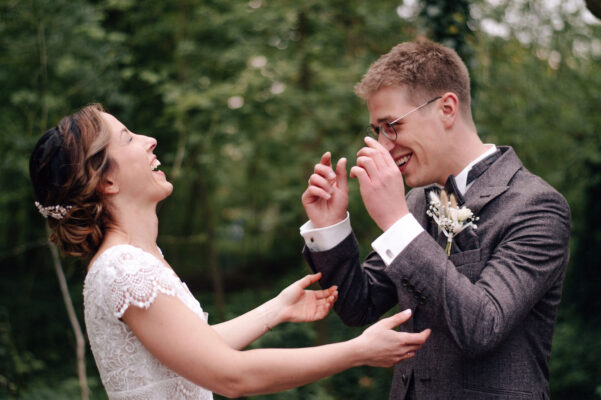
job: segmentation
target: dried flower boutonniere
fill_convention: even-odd
[[[441,190],[440,197],[433,191],[429,193],[430,201],[429,207],[426,212],[428,216],[432,217],[438,226],[440,230],[444,233],[447,238],[447,243],[444,251],[450,256],[453,237],[465,229],[471,227],[477,230],[477,225],[473,223],[480,218],[473,215],[472,211],[464,206],[459,208],[455,197],[452,193],[449,197],[445,190]]]

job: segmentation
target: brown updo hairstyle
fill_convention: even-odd
[[[92,104],[69,116],[64,117],[57,126],[48,130],[37,143],[31,155],[29,163],[30,177],[34,188],[36,200],[44,207],[57,206],[70,207],[61,220],[48,215],[48,224],[51,231],[50,240],[59,245],[66,254],[82,258],[89,258],[97,251],[103,239],[107,225],[111,222],[111,216],[103,201],[103,196],[97,189],[102,180],[113,164],[106,151],[110,138],[110,134],[101,116],[103,109],[100,104]]]

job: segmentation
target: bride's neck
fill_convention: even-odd
[[[121,244],[126,243],[140,248],[148,252],[153,254],[158,252],[156,242],[158,234],[158,218],[156,214],[156,206],[143,208],[141,207],[127,207],[111,211],[113,222],[107,229],[104,241],[108,245]]]

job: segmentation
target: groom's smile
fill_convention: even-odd
[[[442,102],[431,102],[429,107],[411,114],[394,124],[395,137],[390,137],[383,134],[378,136],[378,142],[387,149],[403,176],[404,182],[410,187],[424,186],[435,182],[443,184],[449,174],[447,162],[448,156],[448,149],[452,147],[452,136],[446,133],[444,122],[445,115],[442,111]],[[410,101],[410,97],[406,89],[397,87],[385,87],[370,95],[367,100],[367,104],[370,115],[370,123],[372,127],[381,125],[383,121],[392,121],[419,107],[421,99]]]
[[[403,173],[404,173],[408,163],[412,157],[413,153],[409,153],[409,154],[404,155],[396,159],[395,160],[396,165],[398,166],[402,174]]]

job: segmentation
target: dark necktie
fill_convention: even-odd
[[[501,155],[501,151],[497,150],[497,151],[474,165],[467,174],[466,186],[482,175]],[[465,202],[463,195],[459,191],[454,175],[451,174],[445,183],[444,188],[448,195],[453,194],[457,200],[458,206],[463,206]],[[429,233],[443,248],[446,244],[446,237],[442,234],[437,225],[433,222],[432,218],[428,218],[428,224],[426,228]],[[425,188],[426,204],[430,203],[429,193],[434,190],[436,194],[440,191],[440,187],[435,184]]]
[[[455,177],[452,173],[448,178],[445,184],[444,188],[448,195],[454,195],[456,199],[459,206],[462,206],[465,202],[464,198],[459,189],[456,182]]]
[[[472,182],[484,173],[500,156],[501,152],[497,150],[494,153],[482,160],[472,166],[468,173],[466,183],[466,187]],[[466,202],[463,196],[460,192],[456,183],[455,176],[451,174],[448,178],[445,184],[445,189],[448,194],[454,194],[457,200],[458,205],[461,206]]]

